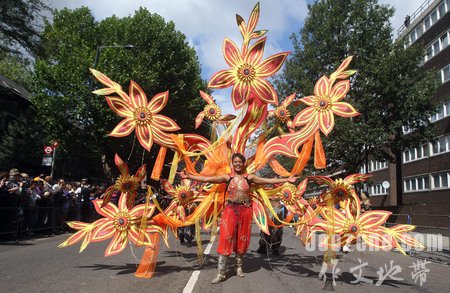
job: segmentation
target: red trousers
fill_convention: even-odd
[[[249,247],[251,235],[252,213],[252,209],[250,205],[239,205],[227,204],[223,210],[220,225],[220,229],[219,242],[217,252],[222,255],[228,256],[234,252],[237,254],[244,254]]]

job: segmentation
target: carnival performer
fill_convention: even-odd
[[[247,174],[245,164],[246,158],[240,153],[234,153],[232,156],[232,171],[230,174],[218,176],[200,176],[188,174],[184,171],[180,172],[181,178],[194,180],[199,182],[218,183],[227,183],[226,203],[222,214],[220,223],[219,242],[217,251],[219,255],[217,276],[212,281],[213,285],[226,279],[226,264],[229,256],[234,252],[236,255],[236,274],[240,277],[245,277],[242,269],[243,257],[249,247],[251,234],[252,209],[250,195],[250,185],[254,184],[258,185],[284,183],[289,182],[294,183],[298,177],[280,178],[262,178],[252,174]]]

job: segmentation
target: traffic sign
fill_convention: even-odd
[[[44,146],[44,155],[52,156],[51,155],[53,154],[54,148],[53,146]]]

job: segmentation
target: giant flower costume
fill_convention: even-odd
[[[109,188],[104,200],[94,200],[95,209],[103,218],[92,223],[74,222],[68,223],[76,232],[59,246],[65,247],[82,241],[80,252],[90,243],[112,239],[105,253],[109,256],[122,252],[128,243],[147,247],[136,274],[139,277],[151,277],[155,270],[160,234],[167,244],[167,230],[194,224],[212,230],[210,235],[215,235],[220,212],[223,208],[227,189],[223,184],[212,184],[193,190],[194,182],[184,182],[179,185],[172,185],[179,161],[184,160],[186,168],[191,173],[206,176],[224,175],[230,173],[230,153],[243,152],[251,145],[256,150],[248,161],[247,172],[255,173],[268,164],[278,175],[287,176],[301,173],[314,154],[314,168],[325,169],[326,161],[321,135],[327,136],[334,128],[334,115],[350,118],[359,114],[346,98],[350,91],[350,77],[357,71],[348,69],[353,56],[349,56],[328,76],[324,75],[316,82],[313,94],[294,101],[296,94],[290,94],[280,105],[274,88],[268,80],[282,67],[289,52],[281,52],[263,59],[263,54],[266,43],[265,30],[255,30],[259,20],[260,8],[258,3],[252,11],[247,22],[240,16],[236,17],[238,27],[243,39],[241,48],[229,38],[225,38],[222,49],[225,60],[229,67],[214,74],[207,85],[212,89],[232,88],[230,99],[235,109],[241,111],[235,116],[223,113],[211,96],[204,91],[199,92],[208,105],[196,116],[195,127],[199,126],[204,118],[225,125],[226,131],[210,140],[198,134],[173,133],[181,128],[170,118],[159,114],[169,100],[169,92],[156,93],[149,102],[145,93],[137,83],[131,81],[128,93],[124,92],[120,85],[101,72],[91,69],[92,74],[104,87],[93,92],[98,95],[105,95],[107,104],[123,120],[111,130],[110,136],[120,138],[134,133],[145,151],[149,151],[156,144],[160,149],[151,174],[152,179],[159,180],[167,151],[174,151],[169,178],[162,181],[165,189],[174,198],[167,209],[162,209],[149,189],[145,204],[134,206],[137,183],[145,177],[146,167],[142,166],[132,177],[127,166],[116,154],[115,162],[120,172],[120,176],[115,184]],[[403,252],[402,244],[418,247],[422,246],[407,234],[415,227],[401,224],[387,229],[384,225],[390,213],[386,211],[376,211],[362,212],[353,185],[369,178],[367,174],[354,174],[341,179],[333,179],[323,176],[312,176],[305,179],[297,186],[286,184],[278,187],[266,188],[252,186],[249,190],[250,203],[249,215],[264,232],[268,232],[267,225],[276,225],[268,218],[269,212],[283,225],[294,225],[298,236],[306,244],[314,233],[326,233],[327,237],[323,244],[329,248],[362,239],[367,245],[384,249],[396,248]],[[269,133],[263,131],[251,144],[247,143],[269,116],[276,118],[278,126],[287,127],[287,131],[268,139]],[[308,199],[302,198],[312,180],[326,189],[321,196]],[[276,199],[284,203],[289,212],[289,217],[280,220],[271,205],[271,200]],[[292,170],[286,170],[277,159],[281,156],[294,159]],[[118,207],[108,201],[112,190],[122,191]],[[186,216],[186,205],[197,202],[194,212]],[[290,219],[297,214],[299,219],[296,223],[290,223]],[[338,242],[331,242],[335,235],[340,237]],[[268,104],[272,104],[275,109],[268,111]],[[202,250],[201,243],[197,238],[200,254]],[[198,164],[200,158],[204,158],[204,164]],[[305,105],[303,109],[298,109],[297,105]],[[343,208],[335,208],[338,202]]]

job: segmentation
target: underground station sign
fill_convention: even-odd
[[[52,165],[52,161],[53,157],[54,147],[52,146],[44,146],[44,151],[42,165],[46,166],[50,166]]]

